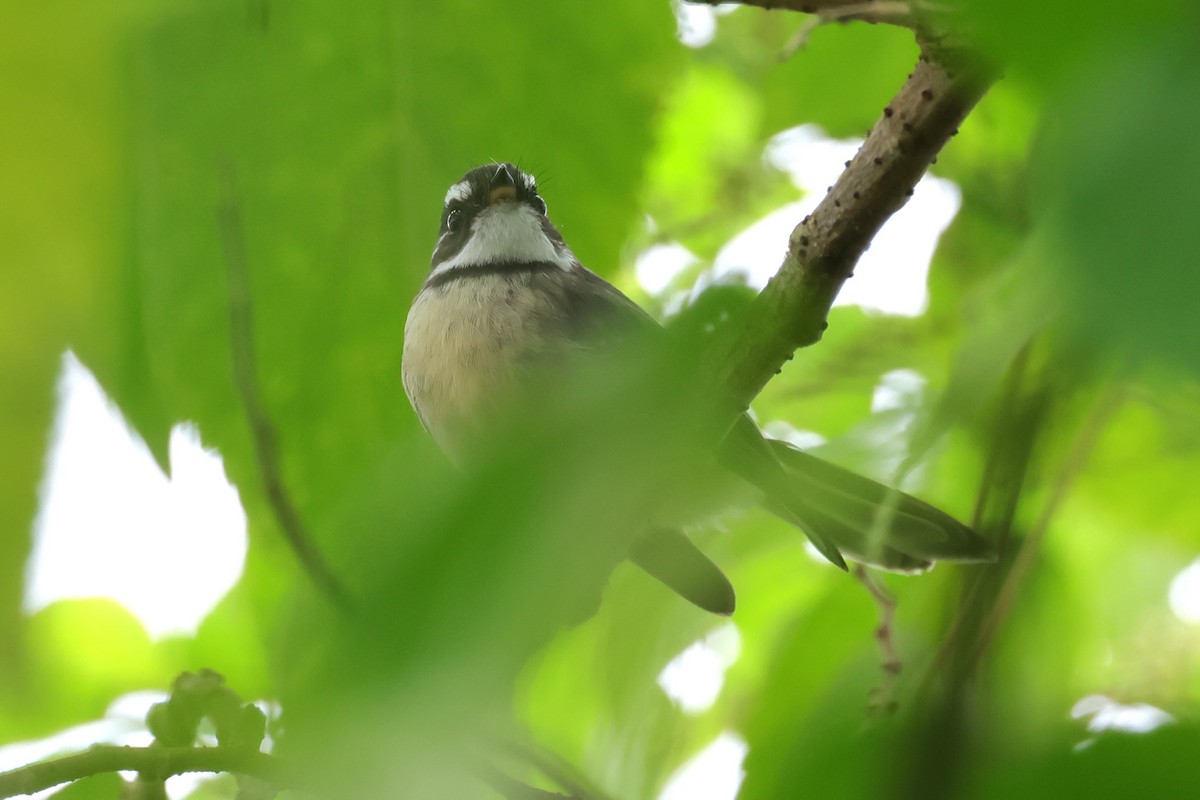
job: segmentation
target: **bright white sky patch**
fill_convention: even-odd
[[[677,37],[685,46],[693,48],[701,48],[710,43],[716,34],[716,11],[713,7],[675,0],[672,4],[675,15],[677,27]]]
[[[802,450],[818,447],[826,443],[827,439],[820,434],[812,431],[799,429],[784,420],[773,420],[761,426],[764,433],[770,438],[785,441]]]
[[[699,261],[697,256],[681,244],[674,242],[652,245],[638,255],[634,267],[637,281],[648,293],[657,295],[663,291],[685,270]]]
[[[122,604],[140,619],[152,637],[191,632],[241,576],[247,547],[246,520],[236,489],[227,481],[220,456],[204,450],[193,426],[176,426],[171,432],[169,452],[173,478],[166,477],[91,374],[72,354],[67,353],[59,386],[60,399],[26,583],[25,609],[30,613],[65,598],[108,597]]]
[[[909,369],[898,369],[883,373],[872,394],[871,410],[874,414],[885,411],[919,407],[926,380],[921,374]]]
[[[1175,576],[1170,585],[1168,597],[1170,606],[1174,614],[1182,621],[1195,624],[1200,623],[1200,558],[1185,568]]]
[[[659,675],[658,682],[666,694],[686,712],[696,714],[701,713],[711,707],[718,697],[723,684],[725,672],[738,658],[741,644],[739,631],[734,623],[729,622],[713,630],[702,639],[694,642],[668,664]]]
[[[953,182],[926,175],[917,185],[908,203],[885,224],[855,268],[855,275],[842,289],[834,305],[857,305],[865,309],[904,316],[919,316],[928,304],[927,280],[929,265],[939,237],[952,220],[961,204],[961,193]],[[789,174],[796,186],[807,193],[803,200],[781,207],[733,238],[718,254],[713,268],[718,277],[739,273],[745,276],[751,286],[762,288],[782,263],[791,229],[806,215],[812,212],[862,144],[862,140],[842,141],[830,139],[815,125],[805,125],[779,133],[768,143],[765,156],[770,163]]]
[[[1115,730],[1131,733],[1148,733],[1167,723],[1173,722],[1173,717],[1165,711],[1149,704],[1139,703],[1124,705],[1104,695],[1088,695],[1078,701],[1071,710],[1071,716],[1076,719],[1090,717],[1087,725],[1089,732],[1098,733],[1108,730]]]
[[[707,747],[679,769],[668,782],[658,800],[734,800],[744,777],[742,765],[748,752],[748,746],[740,737],[730,731],[724,731]]]

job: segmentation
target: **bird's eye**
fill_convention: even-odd
[[[547,212],[547,207],[545,201],[538,195],[534,194],[531,200],[532,207],[541,215],[545,215]]]
[[[460,209],[455,208],[450,211],[446,219],[447,230],[452,233],[456,233],[461,225],[463,211]]]

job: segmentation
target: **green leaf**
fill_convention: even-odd
[[[50,796],[58,800],[111,800],[120,796],[124,782],[115,772],[88,777],[74,782]]]

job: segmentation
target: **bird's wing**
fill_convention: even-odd
[[[618,289],[594,273],[580,266],[573,275],[576,279],[569,284],[570,291],[564,291],[563,301],[567,309],[568,337],[577,344],[592,347],[607,347],[635,336],[661,337],[665,332],[655,319]]]
[[[567,338],[573,346],[588,349],[606,349],[623,346],[639,338],[653,341],[665,335],[665,331],[650,315],[611,284],[580,266],[575,280],[560,298],[567,309]],[[718,567],[680,530],[656,527],[642,533],[631,548],[629,559],[640,568],[698,607],[722,615],[732,614],[735,606],[735,594],[731,583]]]
[[[923,501],[798,450],[785,442],[766,438],[747,415],[741,415],[720,447],[719,458],[721,464],[765,492],[767,509],[802,530],[828,560],[845,570],[844,553],[857,561],[890,570],[909,572],[924,569],[934,560],[987,561],[996,558],[992,546],[975,531]],[[584,347],[604,346],[638,335],[661,336],[663,329],[647,313],[605,280],[585,270],[584,291],[572,295],[573,338]],[[872,537],[877,528],[883,530],[876,540]]]

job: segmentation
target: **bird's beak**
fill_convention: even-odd
[[[500,202],[505,202],[517,200],[517,193],[515,187],[509,186],[505,187],[497,187],[490,190],[488,198],[488,204],[491,205]]]
[[[517,190],[514,179],[507,165],[498,165],[496,172],[491,181],[488,196],[488,206],[500,202],[508,202],[517,200]]]

